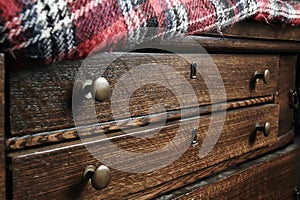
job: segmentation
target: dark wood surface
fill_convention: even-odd
[[[44,146],[50,144],[59,143],[72,140],[78,139],[78,134],[76,128],[72,128],[68,129],[65,129],[22,136],[18,136],[6,139],[6,147],[8,151],[13,150],[21,150],[25,148],[31,148],[39,146]],[[157,114],[155,115],[151,115],[139,117],[133,119],[128,119],[120,120],[104,123],[97,125],[93,125],[86,127],[82,127],[79,129],[93,134],[97,134],[101,133],[118,135],[122,134],[121,129],[122,128],[126,127],[126,129],[135,129],[141,126],[147,126],[149,122],[154,123],[159,123],[165,118],[165,114]],[[214,110],[220,111],[237,109],[251,106],[255,106],[274,102],[274,95],[263,97],[224,103],[214,105]],[[193,109],[185,109],[174,111],[167,112],[166,123],[172,123],[172,121],[181,119],[182,118],[188,118],[197,116],[200,113],[201,116],[205,115],[210,114],[212,109],[211,105],[206,106],[201,106],[199,113],[195,112],[195,108]]]
[[[6,185],[6,164],[5,145],[5,97],[5,79],[4,60],[4,55],[0,53],[0,199],[5,199],[6,193],[5,187]]]
[[[182,188],[181,182],[185,182],[187,187],[191,186],[189,183],[198,181],[205,177],[210,177],[223,170],[228,169],[231,167],[234,168],[238,164],[246,162],[266,153],[284,146],[290,142],[291,142],[294,136],[294,130],[293,130],[279,137],[276,143],[265,148],[260,149],[244,154],[233,159],[230,159],[212,166],[195,172],[171,181],[167,183],[159,185],[158,187],[150,188],[149,190],[134,194],[127,198],[132,200],[139,199],[151,199],[158,196],[163,195],[169,196],[170,193],[166,191],[173,191],[177,188]],[[155,194],[161,194],[159,195],[153,195]],[[181,189],[178,190],[181,191]]]
[[[221,37],[199,36],[201,37],[195,36],[191,36],[191,39],[195,41],[201,45],[210,53],[222,52],[247,53],[255,53],[259,52],[262,53],[299,53],[300,47],[300,42],[290,41],[291,42],[284,41],[264,40],[246,39],[225,37],[219,36]],[[185,44],[178,42],[178,44],[173,42],[172,45],[180,50],[184,52],[184,49],[189,48],[192,52],[194,48],[199,48],[194,42]]]
[[[157,187],[161,184],[168,182],[219,163],[242,155],[255,150],[268,149],[281,142],[277,137],[278,127],[278,119],[279,105],[267,105],[230,111],[227,114],[225,125],[218,142],[211,152],[203,159],[199,158],[199,149],[201,145],[194,147],[190,147],[177,161],[162,169],[150,173],[138,174],[130,174],[112,169],[111,181],[107,187],[99,191],[94,190],[90,185],[83,184],[82,179],[82,174],[85,167],[89,164],[95,164],[99,162],[86,150],[83,144],[79,144],[68,147],[64,147],[55,149],[44,149],[39,152],[37,148],[33,153],[20,152],[15,154],[11,154],[13,169],[12,173],[13,189],[13,199],[21,199],[25,196],[29,198],[47,199],[48,198],[58,198],[62,199],[69,198],[87,199],[96,198],[118,198],[134,194],[149,188]],[[170,126],[165,127],[158,133],[154,130],[149,130],[148,134],[152,135],[151,139],[146,139],[136,138],[129,136],[110,138],[115,144],[126,150],[136,152],[150,152],[164,147],[175,134],[178,128],[178,123]],[[269,121],[272,125],[272,130],[269,137],[265,137],[262,133],[258,133],[255,140],[252,140],[256,123],[262,124]],[[200,120],[198,132],[199,144],[202,144],[203,138],[206,133],[210,119],[210,116],[202,116]],[[105,141],[94,143],[98,145],[94,153],[103,153],[104,157],[113,155],[118,156],[118,152],[112,151],[106,145]],[[132,157],[119,164],[123,166],[128,166],[128,169],[134,169],[141,166],[133,161]],[[183,132],[188,133],[194,128],[190,126],[194,119],[181,122],[186,125]],[[164,189],[171,190],[189,183],[189,180],[180,182],[176,185],[171,184]],[[154,162],[159,162],[158,158],[155,157],[149,160],[142,161],[150,166]],[[163,159],[170,159],[171,153],[162,153]],[[152,196],[158,195],[159,191],[153,191]],[[144,133],[133,133],[132,135],[137,136]],[[214,172],[219,169],[213,169]]]
[[[294,125],[294,109],[290,106],[289,99],[289,95],[290,89],[294,89],[295,88],[296,80],[295,82],[296,74],[296,63],[297,57],[296,55],[292,55],[288,56],[287,55],[283,56],[280,56],[278,74],[278,91],[277,102],[280,106],[279,123],[279,135],[284,133],[292,129]]]
[[[297,90],[298,94],[298,100],[300,100],[300,88],[299,90],[300,86],[300,69],[299,71],[300,67],[300,56],[298,56],[297,59],[296,70],[297,68],[296,73],[296,84],[295,89]],[[295,110],[295,124],[299,130],[300,124],[300,110],[299,108]]]
[[[295,199],[294,196],[295,193],[294,188],[300,188],[300,173],[299,169],[300,165],[300,152],[299,141],[298,143],[289,145],[289,146],[279,151],[273,153],[266,156],[246,163],[231,169],[226,170],[211,177],[187,186],[179,190],[158,198],[162,200],[173,199],[225,199],[234,199],[238,200],[243,199],[254,200],[259,199],[270,200]]]
[[[213,54],[220,53],[259,53],[275,54],[278,53],[298,53],[300,49],[300,41],[273,40],[264,40],[252,38],[248,38],[234,37],[218,35],[203,35],[199,36],[188,36],[184,38],[180,37],[178,38],[176,37],[169,41],[169,40],[158,42],[156,41],[150,44],[152,49],[144,50],[145,46],[141,46],[137,52],[141,52],[156,53],[162,49],[173,52],[186,54],[189,53],[199,53],[199,49],[204,48],[208,52]],[[127,52],[133,50],[128,48],[129,49],[121,49],[120,52]]]
[[[33,133],[49,131],[73,127],[72,104],[73,81],[80,66],[80,62],[67,62],[53,66],[43,67],[27,70],[12,71],[10,74],[10,94],[11,132],[12,136],[23,135]],[[156,110],[156,112],[164,111],[165,109],[169,111],[183,108],[179,103],[179,99],[184,99],[185,105],[194,106],[199,106],[192,104],[193,95],[186,90],[183,80],[187,80],[195,92],[199,105],[206,105],[211,103],[210,94],[217,99],[214,103],[224,101],[224,99],[219,98],[222,84],[217,77],[211,63],[206,55],[186,55],[182,57],[178,55],[164,54],[129,54],[119,57],[121,54],[112,54],[116,59],[113,64],[108,67],[103,76],[107,78],[113,88],[117,82],[119,77],[125,73],[132,67],[136,67],[143,64],[152,64],[157,67],[157,63],[172,66],[175,70],[166,75],[161,74],[161,72],[151,73],[152,77],[164,81],[166,76],[182,75],[185,79],[177,79],[172,86],[182,93],[175,95],[171,89],[157,84],[144,84],[145,78],[138,83],[136,90],[130,98],[129,109],[131,113],[131,117],[141,116],[149,114],[150,107],[159,104],[163,106]],[[275,94],[276,90],[278,57],[266,55],[228,55],[211,55],[221,74],[224,84],[228,101],[258,97]],[[102,102],[96,102],[96,109],[97,117],[99,122],[105,122],[113,120],[111,109],[111,102],[109,99]],[[95,78],[100,66],[104,66],[110,60],[108,54],[104,54],[94,59],[90,59],[88,65],[92,78]],[[253,81],[253,76],[255,71],[262,73],[268,68],[271,72],[271,80],[265,85],[262,80],[257,83],[255,88],[252,87]],[[204,77],[209,77],[205,83],[199,73],[196,80],[190,80],[190,63],[183,57],[198,63],[199,70]],[[94,105],[87,106],[83,103],[81,108],[82,112],[82,125],[90,124],[89,116],[85,116],[86,110],[92,109]],[[118,86],[123,90],[127,92],[127,87],[131,87],[130,82]],[[125,102],[128,97],[117,96],[116,102]],[[141,76],[145,77],[147,72],[141,70]],[[208,92],[207,85],[210,85],[212,91]],[[147,70],[151,71],[151,67],[147,66]],[[123,106],[118,109],[125,109]]]
[[[258,161],[252,161],[237,167],[240,164],[284,146],[293,139],[294,133],[292,121],[293,111],[288,104],[288,92],[295,82],[295,59],[300,50],[299,28],[278,29],[278,26],[268,26],[258,27],[247,23],[230,28],[220,35],[189,36],[193,40],[173,42],[169,46],[199,62],[204,74],[211,69],[204,54],[191,55],[187,53],[196,53],[200,44],[211,53],[224,79],[228,102],[218,103],[219,115],[225,110],[228,111],[224,128],[218,142],[209,155],[202,159],[198,157],[199,151],[211,120],[211,103],[207,87],[199,75],[196,80],[190,80],[190,62],[177,55],[172,55],[159,51],[145,50],[121,56],[117,53],[112,53],[117,58],[104,73],[113,87],[120,76],[128,71],[130,67],[157,62],[172,66],[186,78],[196,92],[198,103],[182,110],[173,92],[154,84],[144,86],[136,90],[130,102],[130,110],[133,121],[127,118],[114,121],[110,109],[110,101],[96,102],[97,114],[101,126],[93,124],[86,120],[81,128],[89,141],[96,145],[98,151],[105,157],[119,156],[119,152],[111,150],[103,139],[98,137],[99,133],[104,133],[115,144],[131,152],[150,152],[164,147],[175,135],[181,121],[187,127],[182,131],[189,135],[194,127],[191,122],[197,119],[193,110],[200,105],[201,115],[198,132],[199,145],[188,149],[178,160],[167,167],[150,173],[134,174],[122,172],[112,169],[112,179],[107,187],[99,191],[94,190],[89,183],[82,181],[82,174],[85,167],[90,164],[99,165],[99,161],[95,159],[79,140],[77,131],[74,127],[72,112],[72,99],[73,82],[82,61],[65,61],[51,66],[33,67],[9,71],[10,89],[10,115],[11,135],[5,143],[9,154],[7,159],[12,161],[11,180],[12,184],[10,196],[16,199],[146,199],[158,197],[169,192],[166,197],[200,198],[223,199],[232,199],[232,195],[239,197],[243,194],[245,199],[274,199],[290,195],[296,177],[295,166],[299,161],[299,154],[295,150],[278,152]],[[161,109],[149,115],[149,107],[159,103],[167,108],[167,123],[158,134],[158,129],[150,129],[145,132],[136,131],[139,126],[147,126],[149,122],[160,123],[164,116]],[[255,70],[262,72],[267,68],[271,70],[271,83],[263,84],[261,80],[254,89],[250,83]],[[254,126],[258,122],[262,124],[268,121],[272,123],[272,131],[270,136],[266,138],[260,133],[253,139]],[[97,67],[108,61],[106,55],[99,59],[90,60],[89,67],[93,73]],[[131,157],[124,162],[118,163],[133,169],[140,167]],[[198,187],[199,179],[207,178],[209,185]],[[0,163],[0,200],[1,198],[2,168],[5,176],[4,165]],[[153,158],[145,161],[150,167],[155,162],[160,162],[159,158]],[[217,174],[230,167],[234,168],[233,174]],[[165,152],[162,156],[164,160],[171,159],[172,155]],[[133,137],[145,134],[153,137],[145,139]],[[183,188],[183,192],[168,196],[178,188]],[[182,97],[189,101],[192,96],[183,92]],[[0,142],[5,141],[1,137],[2,122],[0,114]],[[119,128],[125,126],[131,133],[127,134]],[[150,73],[155,77],[163,79],[160,73]],[[211,95],[218,95],[220,85],[215,85],[216,92]],[[5,145],[0,146],[0,160],[5,158],[1,156],[1,150]],[[182,86],[180,79],[175,85]],[[90,109],[83,105],[82,110]],[[270,181],[276,184],[270,186]],[[126,89],[126,83],[122,86]],[[257,189],[257,185],[262,187]]]
[[[215,30],[211,32],[211,35],[218,35],[228,37],[249,38],[266,39],[273,40],[296,41],[300,41],[300,30],[299,26],[292,26],[280,24],[268,24],[264,22],[258,23],[260,22],[254,22],[250,20],[248,20],[225,28],[220,32],[215,31]]]

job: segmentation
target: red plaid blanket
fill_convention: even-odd
[[[16,57],[25,57],[29,59],[40,60],[52,62],[64,58],[74,58],[86,56],[92,50],[96,47],[103,48],[111,43],[122,40],[141,40],[160,35],[169,35],[181,33],[186,34],[190,34],[204,32],[216,28],[220,29],[226,26],[252,16],[255,20],[277,21],[294,25],[300,24],[300,1],[262,0],[0,0],[0,51],[10,53]],[[158,31],[148,34],[140,34],[147,27],[156,27]]]

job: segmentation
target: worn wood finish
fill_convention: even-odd
[[[7,150],[18,150],[31,147],[43,146],[49,144],[78,139],[78,134],[76,128],[72,128],[68,129],[64,129],[56,131],[27,135],[18,137],[8,138],[6,142],[6,146]],[[101,125],[93,125],[86,127],[82,127],[79,129],[96,134],[103,133],[113,135],[121,134],[121,132],[115,132],[121,130],[120,127],[128,129],[133,129],[137,128],[141,126],[146,126],[150,123],[158,123],[166,118],[164,113],[162,114],[158,114],[139,117],[135,118],[132,120],[127,119],[114,121],[100,124]],[[245,100],[223,103],[215,105],[214,109],[219,111],[236,109],[251,106],[259,105],[274,102],[274,95],[270,96]],[[170,124],[173,120],[177,120],[183,118],[195,117],[198,113],[193,109],[181,109],[183,110],[171,111],[167,113],[166,121]],[[211,113],[211,105],[200,107],[200,113],[202,117],[202,115]]]
[[[180,109],[185,108],[179,104],[183,101],[187,107],[198,106],[194,104],[198,99],[199,105],[206,105],[211,103],[211,96],[217,100],[214,103],[225,101],[226,99],[221,99],[222,85],[216,75],[219,71],[223,80],[226,91],[227,101],[236,100],[269,95],[276,92],[278,56],[246,55],[211,55],[218,69],[214,69],[207,55],[195,55],[149,54],[130,54],[122,55],[118,54],[102,54],[93,59],[89,59],[88,67],[90,75],[83,77],[88,77],[94,79],[99,72],[99,67],[106,67],[106,63],[110,61],[109,57],[114,56],[115,60],[105,71],[103,76],[107,78],[112,88],[118,83],[118,79],[132,68],[136,69],[140,74],[140,78],[135,75],[133,79],[118,85],[119,91],[127,91],[132,87],[131,83],[137,82],[136,89],[130,98],[129,105],[125,103],[129,98],[118,94],[115,99],[102,102],[96,102],[96,109],[97,117],[99,122],[105,122],[113,120],[111,109],[111,103],[116,102],[125,104],[125,106],[117,108],[123,112],[127,105],[132,116],[124,116],[124,118],[148,115],[153,105],[161,105],[154,110],[158,112]],[[74,126],[72,112],[72,100],[73,81],[80,66],[79,62],[68,62],[52,66],[36,68],[31,70],[24,70],[12,71],[10,74],[10,81],[11,89],[10,96],[11,104],[10,108],[11,118],[11,130],[12,136],[69,128]],[[253,88],[253,77],[255,70],[263,73],[265,69],[271,70],[271,80],[265,85],[261,79]],[[190,64],[187,60],[197,62],[199,67],[198,70],[203,77],[206,77],[206,84],[199,73],[196,80],[190,80]],[[92,123],[88,118],[91,116],[86,116],[86,111],[92,109],[95,105],[86,105],[86,101],[83,101],[80,111],[83,119],[80,125],[84,125]],[[161,84],[145,83],[145,79],[140,79],[150,73],[152,78],[167,84],[170,83],[172,87],[164,86]],[[162,65],[172,66],[174,70],[167,70],[164,75],[161,71],[153,72],[150,70],[157,66],[164,68]],[[197,96],[197,100],[186,89],[189,84],[192,88]],[[136,67],[144,64],[152,64],[143,68]],[[207,85],[212,88],[208,93]],[[178,76],[183,76],[183,78],[178,78]]]
[[[280,53],[298,53],[300,50],[300,41],[291,41],[269,40],[264,40],[249,38],[238,38],[222,36],[200,35],[202,36],[191,36],[175,38],[161,42],[157,42],[151,43],[151,49],[142,49],[145,47],[141,45],[140,50],[137,46],[137,52],[146,52],[151,53],[159,51],[162,49],[165,49],[172,52],[187,54],[188,53],[198,53],[200,48],[202,47],[208,52],[213,54],[218,53],[258,53],[256,52],[263,53],[271,54]],[[119,51],[126,52],[131,51],[131,49],[122,49]]]
[[[279,40],[290,41],[300,41],[300,30],[299,26],[285,26],[281,24],[266,24],[265,22],[261,23],[259,23],[248,20],[244,22],[238,23],[223,29],[221,32],[213,31],[209,34],[216,36],[214,35],[218,35],[228,37],[248,38],[265,39]]]
[[[92,189],[91,185],[83,184],[81,176],[85,167],[89,164],[94,164],[98,163],[82,144],[73,146],[41,151],[27,154],[20,154],[12,157],[13,173],[12,181],[14,186],[13,199],[32,198],[44,199],[49,198],[58,198],[62,199],[69,198],[89,199],[96,198],[118,198],[139,192],[149,188],[156,187],[163,183],[167,182],[194,172],[252,151],[267,148],[279,142],[277,137],[278,125],[278,118],[279,106],[274,104],[242,109],[227,112],[226,122],[218,142],[211,152],[204,159],[198,158],[200,145],[194,147],[190,147],[177,161],[162,169],[150,173],[138,174],[130,174],[118,171],[112,169],[111,181],[107,187],[99,191]],[[149,130],[147,135],[153,137],[145,139],[131,137],[146,134],[144,133],[134,133],[129,136],[111,138],[110,140],[120,147],[129,151],[138,152],[150,152],[164,147],[174,135],[178,129],[179,123],[164,127],[158,134],[155,130]],[[252,141],[254,129],[256,123],[262,124],[269,121],[272,125],[272,130],[269,137],[264,137],[262,133],[258,133],[256,139]],[[101,141],[97,144],[95,153],[101,153],[103,157],[119,156],[117,152],[112,151],[107,146],[105,141]],[[210,116],[202,116],[200,120],[198,132],[199,144],[201,144],[210,120]],[[128,169],[135,169],[141,165],[133,161],[131,157],[126,159],[126,163],[119,163],[120,166],[128,166]],[[195,119],[181,121],[181,124],[187,125],[184,129],[184,134],[190,133],[193,128],[191,124]],[[142,161],[148,166],[152,166],[154,162],[160,162],[158,156],[151,159]],[[167,160],[174,156],[168,152],[161,153],[162,158]],[[184,185],[190,181],[185,182],[179,182],[176,187]],[[214,131],[219,131],[217,126]]]
[[[5,199],[6,195],[6,186],[6,163],[5,144],[5,88],[5,79],[4,60],[4,55],[0,53],[0,199]]]
[[[222,52],[255,53],[259,52],[262,53],[298,53],[300,50],[300,42],[289,42],[277,41],[269,40],[271,41],[266,40],[242,39],[222,37],[218,38],[219,37],[197,36],[191,36],[191,40],[192,39],[201,45],[210,53]],[[172,48],[177,48],[180,52],[187,48],[191,51],[193,51],[193,48],[200,48],[193,42],[187,43],[185,46],[182,42],[178,41],[178,43],[174,42],[169,46],[175,46]]]
[[[171,199],[227,199],[234,200],[245,199],[249,200],[264,199],[276,200],[289,199],[294,199],[294,189],[296,186],[299,190],[300,184],[300,174],[299,170],[300,164],[300,149],[299,144],[293,144],[281,150],[261,158],[249,162],[215,175],[212,177],[208,178],[169,194],[159,198],[164,200]]]
[[[289,102],[289,95],[290,89],[294,89],[295,88],[295,84],[296,62],[297,56],[295,55],[291,55],[289,56],[280,56],[278,74],[279,72],[278,79],[278,95],[276,99],[277,103],[280,105],[279,122],[279,135],[283,134],[288,131],[292,129],[294,126],[294,111]]]
[[[178,196],[182,194],[182,190],[177,188],[182,188],[182,182],[186,184],[187,188],[189,188],[189,183],[198,181],[205,177],[216,175],[219,172],[241,163],[251,160],[258,157],[258,156],[266,154],[266,153],[284,146],[292,141],[294,134],[294,130],[293,130],[277,138],[277,142],[267,147],[260,149],[255,150],[237,157],[233,159],[230,159],[212,166],[206,168],[181,177],[170,181],[171,182],[164,183],[156,187],[151,188],[145,191],[140,192],[129,196],[128,198],[133,200],[138,199],[143,199],[164,198],[172,197],[176,197],[172,194],[173,192],[168,193],[168,191],[176,191],[174,195]],[[183,187],[184,192],[186,192],[185,187]]]
[[[151,48],[144,49],[146,48],[142,43],[141,47],[136,46],[136,52],[158,53],[165,49],[170,52],[181,53],[185,54],[192,53],[199,53],[200,48],[204,48],[208,52],[213,54],[220,53],[255,53],[253,54],[262,53],[271,54],[282,53],[298,53],[300,50],[300,41],[291,41],[269,40],[264,40],[249,38],[238,38],[222,36],[200,35],[202,36],[193,36],[175,37],[170,40],[158,41],[151,42]],[[132,50],[132,48],[125,49],[119,49],[118,52],[127,52]]]

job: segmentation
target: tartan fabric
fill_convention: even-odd
[[[273,0],[0,0],[0,51],[9,53],[18,58],[22,57],[45,62],[51,62],[65,58],[74,58],[83,57],[96,48],[103,49],[121,41],[137,42],[159,36],[166,36],[171,37],[176,34],[191,34],[204,32],[215,28],[220,29],[226,26],[250,17],[256,20],[264,20],[268,22],[276,21],[282,23],[294,25],[300,24],[300,0],[287,1]],[[155,31],[147,33],[145,27],[156,27]]]

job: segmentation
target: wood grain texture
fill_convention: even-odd
[[[195,36],[176,37],[171,40],[165,40],[161,42],[155,42],[151,43],[151,48],[145,50],[143,45],[135,51],[138,52],[156,53],[161,52],[161,49],[167,49],[168,51],[185,54],[194,53],[199,53],[199,49],[203,48],[207,52],[212,54],[221,53],[251,53],[255,54],[260,53],[272,54],[281,53],[298,53],[300,49],[300,42],[296,41],[272,40],[264,40],[252,38],[243,38],[227,36],[209,35],[203,35]],[[127,49],[121,49],[117,52],[127,52],[133,50],[129,48]]]
[[[273,153],[266,156],[246,163],[218,174],[212,177],[208,178],[169,194],[159,198],[164,200],[171,199],[226,199],[235,200],[244,199],[251,200],[262,199],[271,200],[294,199],[294,189],[295,187],[299,188],[300,184],[300,175],[299,171],[300,163],[300,149],[299,144],[293,144],[279,151]]]
[[[131,116],[123,116],[123,118],[135,117],[149,114],[153,106],[158,105],[154,109],[156,113],[184,108],[182,102],[189,107],[211,104],[211,97],[217,98],[214,103],[227,101],[221,98],[222,83],[215,74],[220,73],[223,80],[228,101],[257,97],[275,94],[277,79],[277,56],[247,55],[211,55],[218,69],[214,69],[208,55],[196,55],[188,54],[183,56],[168,54],[148,54],[130,53],[125,55],[115,54],[103,54],[89,60],[85,66],[89,69],[89,75],[77,74],[80,62],[66,62],[55,65],[27,70],[11,71],[10,76],[11,90],[10,94],[11,132],[12,136],[69,128],[74,126],[72,111],[72,95],[74,80],[77,75],[84,81],[88,78],[95,79],[99,71],[99,67],[109,67],[103,72],[103,77],[107,78],[112,88],[116,86],[120,77],[132,69],[138,70],[140,78],[132,77],[133,79],[118,85],[119,91],[127,91],[133,87],[132,83],[136,83],[135,90],[132,96],[126,97],[125,93],[118,95],[113,99],[95,103],[97,117],[99,122],[105,122],[113,120],[111,109],[112,102],[116,102],[120,105],[126,105],[118,108],[123,113],[128,106]],[[262,73],[268,68],[271,72],[271,81],[265,85],[262,80],[257,83],[255,88],[251,86],[253,82],[253,75],[255,71]],[[93,109],[95,105],[90,105],[83,100],[80,109],[82,120],[81,125],[86,125],[92,123],[87,111]],[[190,79],[190,63],[186,60],[191,60],[198,63],[200,73],[195,81]],[[142,77],[146,77],[150,73],[152,78],[167,84],[167,86],[153,83],[147,83]],[[163,69],[164,65],[171,66],[174,70],[169,70],[165,73],[150,71],[155,67],[159,66]],[[197,100],[186,89],[187,84],[191,86],[196,95]],[[169,85],[171,79],[165,77],[175,77],[176,82]],[[75,85],[75,91],[81,87],[81,85]],[[150,64],[146,67],[138,68],[144,64]],[[110,56],[116,59],[111,63]],[[125,103],[129,99],[129,106]],[[211,88],[209,93],[207,85]],[[205,83],[202,77],[206,77]]]
[[[228,112],[222,133],[217,144],[211,152],[206,157],[202,159],[198,157],[200,145],[194,147],[190,147],[179,159],[168,166],[159,170],[153,172],[141,174],[130,174],[112,169],[111,181],[107,187],[99,191],[94,190],[90,185],[82,182],[82,174],[85,167],[89,164],[94,164],[99,163],[85,148],[85,146],[81,144],[73,146],[47,150],[26,154],[21,154],[12,157],[13,169],[13,199],[31,198],[46,199],[52,198],[67,199],[73,198],[82,199],[102,198],[116,199],[137,193],[149,188],[158,187],[162,184],[203,169],[224,161],[229,160],[255,150],[267,149],[280,142],[277,137],[278,127],[278,118],[279,106],[271,104],[257,107],[241,109]],[[138,152],[150,152],[164,147],[174,135],[178,129],[178,124],[164,127],[158,134],[155,130],[149,130],[147,134],[153,137],[146,139],[131,137],[146,133],[136,133],[129,136],[110,138],[110,140],[120,147],[129,151]],[[272,131],[270,137],[264,137],[262,133],[258,133],[254,142],[250,142],[250,138],[252,138],[254,129],[256,123],[264,123],[267,121],[272,124]],[[101,153],[103,157],[119,156],[118,152],[114,152],[106,146],[105,141],[94,143],[96,151],[92,153]],[[198,132],[199,144],[201,144],[210,120],[210,116],[203,116],[200,120]],[[148,166],[152,166],[154,162],[160,162],[161,158],[168,159],[173,156],[169,153],[162,153],[160,159],[158,156],[148,160],[142,160]],[[141,165],[133,161],[134,158],[127,158],[126,163],[118,163],[133,169]],[[177,185],[171,184],[166,187],[168,191],[184,185],[195,179],[191,179],[184,182],[179,181]],[[192,128],[190,125],[194,119],[181,122],[187,126],[183,129],[185,134],[190,132]],[[153,191],[152,196],[158,195],[161,191]],[[214,169],[211,171],[218,171],[218,169]]]
[[[223,29],[221,32],[214,31],[210,34],[215,35],[219,35],[227,37],[249,38],[264,39],[280,40],[289,41],[300,41],[300,30],[299,26],[285,26],[281,24],[270,24],[255,22],[249,20],[239,23],[238,23]]]
[[[6,146],[7,150],[20,150],[25,148],[29,148],[47,145],[50,144],[63,142],[78,139],[78,134],[76,128],[72,128],[68,129],[64,129],[50,132],[48,132],[15,137],[6,139]],[[158,123],[165,119],[165,114],[155,114],[157,115],[152,115],[137,117],[132,120],[127,119],[114,121],[85,127],[81,127],[80,129],[93,134],[97,134],[101,133],[118,135],[122,134],[121,129],[133,129],[137,128],[141,126],[146,126],[150,123]],[[270,96],[231,102],[223,103],[215,105],[214,109],[219,111],[236,109],[245,107],[258,105],[270,103],[274,102],[274,95]],[[166,122],[170,123],[170,122],[184,118],[194,117],[199,113],[192,109],[181,109],[183,110],[171,111],[167,113]],[[211,105],[200,107],[200,114],[202,115],[211,113]]]
[[[169,41],[168,40],[151,44],[152,49],[146,49],[142,50],[142,46],[137,52],[157,53],[157,50],[165,49],[169,49],[173,50],[173,52],[186,54],[189,53],[199,53],[199,48],[203,47],[206,51],[213,54],[220,53],[251,53],[255,54],[260,53],[272,54],[281,53],[298,53],[300,49],[300,42],[297,41],[264,40],[252,38],[243,38],[226,36],[208,35],[201,35],[199,36],[187,36],[183,38],[181,37],[178,38],[176,37]],[[121,52],[127,52],[132,49],[122,49]]]
[[[170,197],[177,197],[187,192],[186,188],[193,189],[193,188],[188,186],[194,185],[189,183],[193,182],[197,182],[204,179],[202,177],[210,177],[217,174],[219,172],[228,169],[236,167],[238,164],[243,163],[247,161],[253,160],[253,159],[279,148],[282,147],[291,142],[294,136],[294,129],[277,138],[277,142],[267,147],[255,150],[237,157],[236,157],[206,168],[176,179],[171,180],[170,182],[164,183],[156,187],[148,189],[148,190],[137,193],[130,196],[127,198],[132,200],[139,199],[147,199],[160,198],[167,199]],[[181,182],[186,183],[186,187],[182,187]],[[173,191],[178,188],[181,188],[172,192],[166,192],[169,191]]]
[[[209,53],[223,52],[254,53],[260,52],[261,53],[298,53],[300,49],[300,42],[294,42],[267,40],[257,40],[249,38],[250,39],[243,39],[226,37],[222,37],[196,36],[191,36],[191,39],[202,45]],[[187,45],[182,44],[179,40],[178,43],[174,42],[171,44],[175,47],[184,52],[184,49],[188,48],[192,52],[195,47],[197,50],[197,45],[194,44],[194,42],[185,44]]]
[[[286,56],[282,55],[279,60],[278,79],[278,94],[276,102],[280,105],[279,124],[279,135],[283,134],[288,131],[292,129],[294,126],[294,111],[289,102],[289,95],[290,89],[294,89],[295,88],[296,80],[295,82],[296,74],[296,62],[297,56],[295,55],[290,55]]]
[[[6,182],[6,166],[5,141],[5,88],[5,79],[4,60],[4,55],[0,53],[0,199],[5,199],[6,195],[6,188],[5,190]]]

